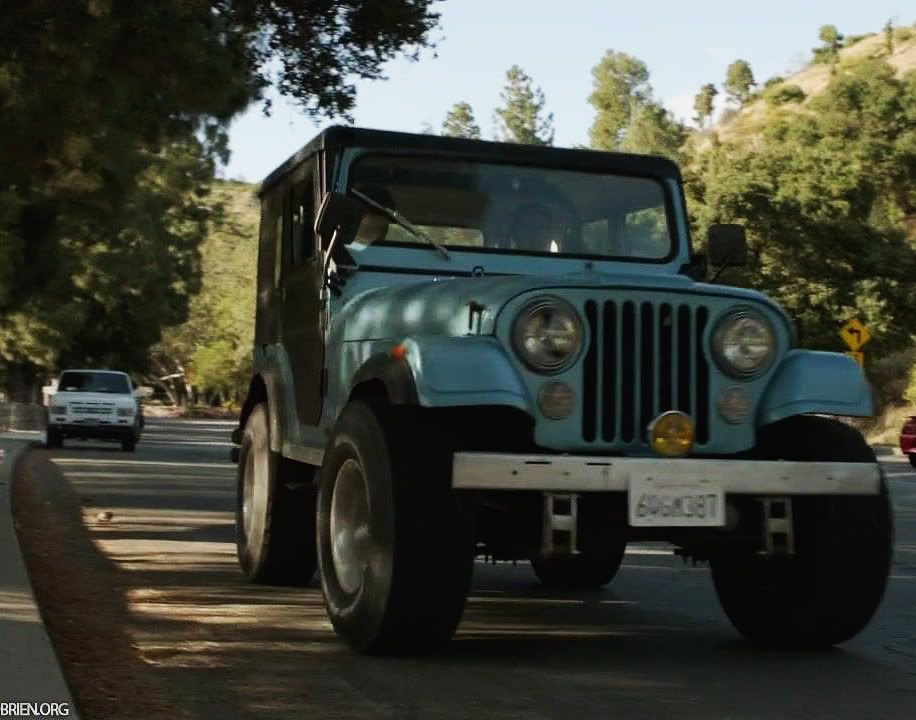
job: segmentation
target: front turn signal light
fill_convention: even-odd
[[[667,457],[680,457],[688,454],[693,447],[695,438],[694,423],[688,415],[679,411],[668,411],[660,415],[650,424],[648,429],[650,444],[653,450],[660,455]]]

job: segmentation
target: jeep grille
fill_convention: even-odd
[[[701,341],[710,315],[707,307],[642,301],[588,301],[583,305],[590,338],[584,361],[582,433],[585,441],[629,446],[647,443],[647,425],[662,412],[674,409],[683,411],[695,420],[697,446],[705,444],[709,438],[709,367]]]

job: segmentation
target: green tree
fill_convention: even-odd
[[[641,60],[621,52],[608,50],[598,64],[592,69],[593,89],[588,101],[596,110],[596,116],[590,131],[591,147],[598,149],[614,149],[618,147],[625,131],[644,104],[651,100],[652,94],[647,67]]]
[[[648,70],[642,61],[624,53],[608,50],[592,72],[594,84],[589,100],[597,112],[590,133],[592,148],[606,150],[620,150],[629,152],[662,155],[676,159],[680,159],[680,148],[686,138],[686,131],[661,104],[654,100]]]
[[[619,145],[620,150],[630,152],[665,156],[680,163],[682,159],[681,149],[688,133],[683,125],[677,121],[667,109],[654,102],[649,102],[641,107],[627,128],[623,138]]]
[[[754,78],[750,65],[747,61],[740,59],[728,66],[724,88],[729,98],[740,106],[744,104],[748,99],[750,95],[750,88],[756,84]]]
[[[839,58],[839,52],[843,42],[844,36],[838,32],[836,26],[828,24],[821,27],[818,36],[823,44],[813,50],[814,60],[815,63],[829,63],[833,71]]]
[[[884,35],[886,53],[890,56],[894,53],[895,38],[894,37],[895,31],[892,19],[888,19],[883,29]]]
[[[365,0],[320,0],[305,5],[294,0],[254,3],[244,0],[166,0],[154,3],[117,2],[112,0],[37,1],[6,6],[0,17],[0,263],[0,364],[12,395],[33,396],[38,373],[59,363],[105,359],[136,368],[163,325],[181,320],[199,283],[199,244],[207,213],[200,202],[213,175],[215,163],[226,158],[227,122],[272,84],[310,114],[347,115],[354,102],[355,78],[380,78],[382,64],[405,47],[416,54],[437,20],[429,0],[394,0],[383,7]]]
[[[694,100],[695,120],[699,127],[702,129],[711,118],[714,110],[714,101],[719,92],[713,83],[708,83],[703,85]]]
[[[191,299],[187,321],[181,324],[166,328],[160,341],[152,348],[149,381],[158,383],[168,391],[174,404],[183,405],[196,396],[206,402],[238,402],[247,388],[250,369],[256,287],[255,276],[251,270],[257,263],[257,233],[259,209],[253,186],[231,182],[217,182],[206,202],[211,212],[206,238],[201,246],[202,282],[200,292]]]
[[[497,135],[502,141],[536,145],[552,145],[554,136],[553,121],[553,114],[546,112],[546,101],[542,89],[534,87],[532,79],[518,66],[514,65],[507,72],[506,85],[501,94],[502,105],[495,111],[497,123]]]
[[[446,136],[467,138],[474,139],[481,139],[481,133],[480,128],[476,122],[472,107],[468,102],[458,102],[449,110],[443,123],[442,128],[442,134]]]
[[[768,291],[802,321],[804,344],[824,349],[841,350],[836,331],[838,322],[857,315],[874,331],[873,351],[882,354],[911,345],[916,329],[911,309],[916,285],[916,236],[910,222],[916,211],[916,71],[897,79],[892,68],[883,62],[866,62],[833,79],[823,93],[807,102],[808,113],[774,114],[763,136],[739,138],[700,155],[687,174],[694,222],[700,237],[711,221],[737,221],[748,227],[753,268],[731,279]]]

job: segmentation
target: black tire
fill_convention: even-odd
[[[616,575],[622,563],[627,543],[620,541],[610,543],[601,549],[585,550],[575,555],[536,556],[531,559],[531,564],[537,578],[545,587],[559,589],[582,590],[598,590],[611,582]]]
[[[134,452],[136,448],[136,438],[132,435],[126,436],[121,440],[121,447],[123,452]]]
[[[916,468],[916,453],[912,452],[908,454],[909,460],[910,463],[912,467]]]
[[[815,648],[843,643],[856,635],[868,624],[883,598],[892,558],[893,540],[892,512],[882,471],[880,494],[860,496],[794,496],[792,505],[795,539],[795,556],[787,558],[768,558],[756,556],[721,555],[711,558],[712,576],[720,603],[735,628],[750,642],[778,647]],[[857,430],[833,419],[800,415],[761,429],[756,456],[765,459],[876,463],[874,453]]]
[[[313,579],[317,566],[314,525],[315,511],[315,491],[312,481],[313,468],[284,459],[270,448],[268,407],[263,403],[256,406],[248,418],[243,432],[237,469],[236,536],[237,554],[242,572],[252,583],[297,586],[307,585]]]
[[[418,408],[367,405],[357,400],[344,408],[335,427],[324,460],[319,488],[317,525],[320,575],[327,611],[335,630],[355,651],[376,654],[408,654],[429,650],[448,642],[460,622],[471,581],[474,552],[473,510],[467,497],[451,489],[451,454],[445,443],[448,433],[424,420]]]
[[[46,447],[49,449],[56,449],[63,448],[63,436],[60,430],[53,428],[47,428],[46,433]]]

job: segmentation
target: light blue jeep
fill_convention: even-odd
[[[870,416],[871,391],[856,363],[841,355],[796,349],[791,321],[761,293],[704,282],[708,270],[745,262],[744,230],[722,224],[709,230],[706,258],[693,254],[678,167],[662,158],[505,144],[332,127],[274,172],[262,186],[254,374],[235,439],[238,464],[238,554],[243,572],[254,582],[308,582],[318,570],[330,619],[339,635],[361,652],[402,653],[426,649],[450,638],[461,619],[476,556],[528,561],[544,586],[593,590],[613,579],[629,541],[667,541],[686,557],[709,561],[720,602],[736,628],[749,640],[787,646],[843,643],[864,628],[881,600],[891,562],[892,516],[879,464],[858,431],[830,416]]]

